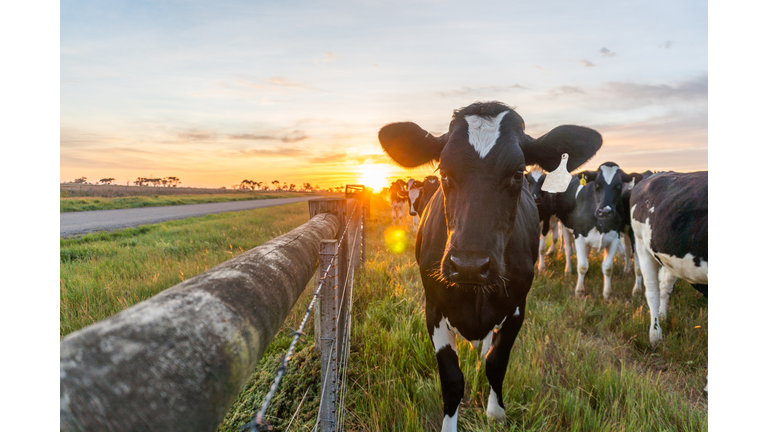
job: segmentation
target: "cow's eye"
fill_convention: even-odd
[[[525,175],[524,172],[525,171],[519,170],[513,175],[514,180],[519,181],[523,179]]]
[[[444,189],[447,185],[448,187],[449,180],[448,175],[445,170],[442,170],[441,168],[440,172],[441,182],[442,182]]]

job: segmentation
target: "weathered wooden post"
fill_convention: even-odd
[[[316,346],[320,346],[321,373],[320,377],[321,387],[321,402],[319,415],[321,432],[335,431],[336,406],[338,369],[338,339],[336,335],[338,310],[337,303],[339,296],[338,274],[339,248],[336,240],[324,240],[321,244],[321,263],[319,273],[325,273],[326,269],[331,268],[319,283],[323,283],[318,300],[315,318],[319,325],[319,335],[316,335]]]
[[[60,431],[214,431],[247,381],[267,347],[309,282],[320,261],[321,240],[335,238],[341,223],[335,215],[323,214],[314,217],[304,225],[225,262],[106,319],[66,336],[60,343]]]

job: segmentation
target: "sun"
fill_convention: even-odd
[[[357,182],[371,188],[375,191],[378,191],[385,187],[389,186],[387,179],[392,174],[392,167],[384,164],[364,164],[355,169],[358,173]]]

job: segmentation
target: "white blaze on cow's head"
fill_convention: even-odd
[[[423,192],[423,183],[419,181],[413,179],[409,179],[407,186],[407,191],[409,203],[409,214],[412,216],[417,216],[418,214],[416,209],[419,203],[420,198]]]
[[[622,192],[630,183],[633,184],[641,180],[643,175],[634,173],[628,174],[621,170],[619,166],[613,162],[605,162],[599,166],[596,171],[585,171],[585,178],[594,183],[595,215],[598,220],[598,227],[602,229],[607,229],[620,230],[627,221],[623,221],[623,215],[626,214],[622,197]]]
[[[505,273],[504,252],[514,226],[525,178],[526,166],[537,164],[550,172],[558,167],[564,153],[570,155],[566,166],[569,172],[588,161],[602,145],[601,135],[592,129],[576,126],[559,126],[537,140],[525,134],[523,118],[511,108],[499,102],[477,103],[455,111],[447,133],[437,138],[411,122],[389,124],[380,130],[379,139],[383,148],[396,162],[405,167],[415,167],[431,162],[438,162],[448,235],[440,273],[451,283],[484,285],[498,284]]]

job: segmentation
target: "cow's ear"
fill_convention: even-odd
[[[439,160],[443,148],[447,140],[447,133],[438,139],[414,123],[408,122],[387,124],[380,130],[378,135],[381,146],[390,157],[401,166],[410,168],[420,166],[430,162]]]
[[[629,174],[622,172],[622,182],[629,183],[634,179],[634,184],[636,184],[644,178],[642,174],[638,173],[629,173]]]
[[[602,137],[597,131],[585,127],[570,125],[563,125],[555,128],[538,139],[534,139],[526,135],[527,139],[521,145],[525,158],[526,165],[538,164],[547,171],[554,171],[559,165],[565,152],[569,155],[567,166],[568,173],[575,170],[592,158],[602,145]]]
[[[595,180],[597,176],[597,171],[593,171],[585,170],[574,174],[577,177],[581,180],[582,176],[586,181],[587,182],[591,182]]]

